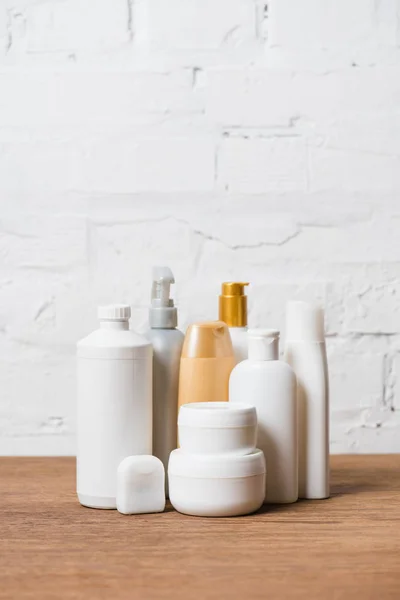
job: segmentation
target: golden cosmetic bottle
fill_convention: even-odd
[[[183,346],[180,365],[178,407],[185,403],[200,402],[228,401],[229,377],[232,370],[235,365],[235,360],[229,330],[226,324],[220,321],[193,323],[187,330]]]
[[[248,358],[247,316],[247,297],[244,288],[250,284],[246,282],[224,282],[222,285],[221,295],[219,297],[219,320],[224,322],[228,325],[231,337],[236,363],[238,363]]]

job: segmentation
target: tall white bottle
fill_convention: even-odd
[[[284,362],[279,360],[279,332],[275,330],[254,330],[248,331],[248,359],[236,365],[230,376],[229,395],[230,402],[247,403],[256,407],[258,420],[258,432],[257,447],[264,451],[267,467],[266,503],[294,503],[298,498],[298,457],[297,432],[296,378],[292,369]]]
[[[246,282],[224,282],[222,285],[221,295],[219,297],[219,320],[224,322],[228,325],[233,347],[236,364],[248,358],[247,317],[247,297],[244,292],[244,287],[250,285]]]
[[[154,267],[153,272],[153,280],[150,311],[149,316],[150,329],[147,335],[153,346],[153,454],[162,461],[167,472],[169,455],[177,446],[177,418],[180,358],[184,337],[183,333],[177,329],[177,310],[172,299],[170,299],[170,286],[175,282],[173,274],[169,267]],[[166,492],[168,496],[168,478],[166,478]]]
[[[109,509],[116,508],[117,470],[119,464],[126,456],[152,453],[152,348],[149,342],[129,329],[130,307],[125,305],[100,306],[98,313],[100,328],[79,342],[77,348],[77,492],[80,503],[88,507]]]
[[[297,376],[297,395],[299,419],[299,498],[320,499],[329,497],[329,392],[328,371],[325,342],[324,327],[324,314],[322,309],[303,302],[290,302],[287,306],[285,360],[291,365]]]

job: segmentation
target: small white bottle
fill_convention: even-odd
[[[88,507],[110,509],[116,508],[117,478],[118,465],[126,456],[152,453],[152,348],[149,342],[129,329],[130,307],[125,305],[100,306],[98,313],[100,328],[82,340],[77,345],[77,493],[80,503]]]
[[[288,303],[287,307],[286,330],[286,338],[284,358],[291,366],[296,374],[297,380],[297,393],[299,428],[299,498],[320,499],[329,497],[329,389],[328,372],[324,328],[324,313],[322,309],[304,302],[297,301]]]
[[[255,329],[248,332],[248,359],[238,364],[231,373],[229,391],[229,402],[247,403],[256,407],[258,420],[257,446],[264,452],[267,468],[267,482],[265,502],[282,504],[296,502],[298,498],[298,464],[297,431],[296,378],[292,369],[284,362],[279,360],[279,331]]]
[[[228,325],[233,347],[236,364],[248,358],[247,317],[247,297],[244,292],[244,287],[250,285],[246,282],[224,282],[222,285],[221,295],[219,297],[219,320],[224,322]]]
[[[163,464],[167,471],[169,455],[177,446],[177,418],[180,362],[182,347],[184,339],[183,333],[177,329],[177,310],[172,299],[170,299],[170,286],[175,282],[173,274],[169,267],[154,267],[153,272],[153,281],[149,319],[150,329],[146,335],[153,345],[153,453]],[[168,482],[166,477],[166,492],[168,496]]]

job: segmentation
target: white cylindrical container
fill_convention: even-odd
[[[253,453],[256,447],[257,425],[257,416],[255,407],[244,405],[234,404],[227,402],[202,402],[183,405],[180,409],[178,419],[178,428],[180,448],[185,452],[196,454],[241,455]]]
[[[181,448],[171,453],[168,470],[170,498],[172,505],[178,511],[187,515],[212,517],[237,516],[252,513],[259,509],[263,503],[265,492],[266,471],[264,454],[259,450],[247,455],[230,456],[212,455],[200,455],[185,453]]]
[[[325,343],[324,324],[324,314],[322,309],[303,302],[289,302],[287,308],[285,359],[291,366],[296,374],[297,380],[297,397],[299,416],[299,498],[320,499],[329,497],[329,392],[328,369]]]
[[[165,470],[167,470],[169,455],[177,446],[177,419],[180,361],[184,336],[182,332],[177,329],[177,310],[172,299],[170,299],[170,285],[175,282],[172,271],[167,267],[154,267],[153,272],[152,299],[149,314],[150,329],[146,336],[151,342],[153,346],[153,454],[162,461]],[[168,481],[166,477],[166,493],[168,497]]]
[[[152,348],[149,342],[129,329],[130,307],[125,305],[112,305],[99,308],[100,328],[79,342],[77,348],[77,492],[80,503],[93,508],[116,508],[117,474],[118,465],[126,456],[152,453]]]
[[[268,473],[268,484],[265,496],[265,503],[292,503],[298,499],[298,465],[296,387],[296,378],[291,368],[284,362],[278,360],[279,331],[275,330],[248,330],[249,358],[236,366],[231,373],[229,391],[231,403],[248,403],[256,407],[258,422],[257,446],[264,452]]]

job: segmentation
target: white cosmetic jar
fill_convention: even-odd
[[[263,452],[257,449],[250,454],[234,456],[189,454],[180,449],[171,452],[168,466],[169,488],[169,495],[171,503],[176,510],[182,513],[195,516],[212,517],[224,517],[244,515],[254,512],[263,505],[265,494],[266,466]]]
[[[187,453],[198,454],[245,455],[255,451],[257,435],[257,416],[255,407],[246,405],[226,402],[200,402],[183,405],[180,409],[178,419],[178,431],[180,447]]]

